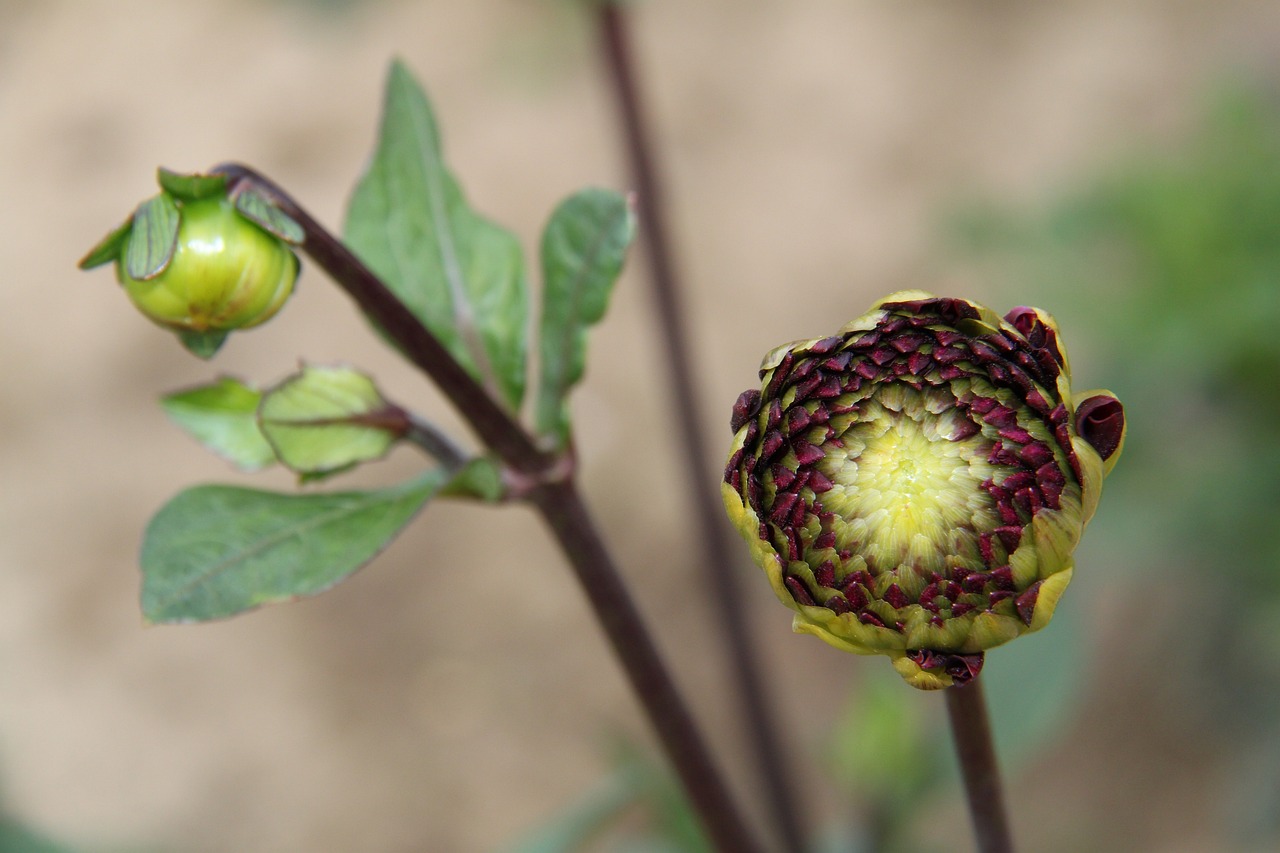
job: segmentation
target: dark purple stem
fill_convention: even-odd
[[[705,396],[696,384],[680,298],[681,289],[668,236],[658,170],[643,111],[628,37],[626,13],[620,5],[601,0],[597,14],[598,33],[619,114],[638,199],[639,239],[646,252],[655,307],[663,340],[668,381],[673,397],[672,413],[678,424],[686,491],[692,498],[704,580],[712,591],[733,673],[738,703],[745,714],[756,769],[777,829],[789,853],[802,853],[805,847],[798,807],[777,735],[778,727],[766,694],[736,568],[737,562],[713,477],[707,476],[706,465],[711,456],[706,440],[708,432],[699,413]]]
[[[280,209],[300,224],[306,236],[301,248],[343,288],[372,320],[394,341],[404,355],[434,381],[470,423],[478,436],[521,480],[532,484],[528,497],[539,510],[569,560],[633,688],[717,850],[754,853],[762,851],[732,799],[704,741],[623,582],[615,564],[572,481],[572,469],[561,456],[542,452],[518,422],[450,355],[441,343],[359,259],[274,183],[245,166],[226,163],[213,171],[227,176],[232,187],[245,180],[269,196]]]
[[[945,690],[948,713],[957,756],[964,780],[975,837],[980,853],[1013,853],[1014,849],[1005,808],[999,771],[980,676],[961,687],[950,687]]]

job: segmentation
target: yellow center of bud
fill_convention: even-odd
[[[822,506],[844,522],[837,525],[837,548],[862,557],[874,576],[890,571],[905,591],[918,591],[927,581],[927,576],[977,557],[977,529],[989,529],[996,524],[993,500],[980,486],[996,472],[986,458],[991,445],[979,435],[959,440],[950,440],[955,410],[932,413],[923,395],[908,386],[889,386],[888,392],[863,401],[857,423],[842,435],[843,452],[829,446],[822,467],[834,487],[822,496]]]

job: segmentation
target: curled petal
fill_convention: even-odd
[[[1096,450],[1105,464],[1105,472],[1109,473],[1122,451],[1127,425],[1123,406],[1117,398],[1108,392],[1092,391],[1077,395],[1078,401],[1075,405],[1075,428],[1077,433]]]

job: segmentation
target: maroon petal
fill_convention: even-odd
[[[1086,399],[1076,408],[1075,419],[1077,433],[1097,451],[1103,460],[1110,458],[1118,449],[1124,432],[1125,418],[1122,404],[1116,398],[1106,395],[1098,395]]]

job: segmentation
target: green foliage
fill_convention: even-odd
[[[0,816],[0,853],[72,853],[70,848],[55,842],[38,833],[29,827],[11,818]]]
[[[133,215],[130,216],[98,242],[77,264],[80,269],[87,270],[113,262],[120,256],[130,235],[133,225]]]
[[[584,375],[587,328],[601,320],[635,230],[634,216],[625,198],[615,192],[587,188],[559,204],[542,235],[541,256],[544,288],[539,340],[541,374],[535,410],[537,432],[553,438],[557,446],[565,446],[569,436],[568,392]]]
[[[1280,108],[1256,93],[1235,88],[1221,96],[1191,140],[1171,151],[1145,152],[1076,190],[1041,215],[992,206],[969,213],[960,231],[973,254],[996,263],[1009,279],[1041,286],[1044,302],[1071,325],[1094,331],[1092,362],[1101,363],[1130,413],[1128,451],[1116,484],[1136,483],[1144,495],[1122,526],[1144,552],[1174,554],[1178,563],[1211,559],[1216,573],[1233,572],[1254,591],[1280,595],[1280,574],[1272,570],[1280,556],[1280,530],[1272,523],[1274,506],[1280,501],[1280,443],[1276,442],[1280,392],[1275,376],[1280,355]]]
[[[514,409],[519,407],[525,388],[528,304],[527,286],[519,244],[513,236],[470,209],[453,175],[446,168],[434,116],[426,97],[403,63],[393,63],[387,83],[381,129],[376,152],[350,203],[345,230],[347,243],[478,380],[494,389]]]
[[[140,204],[134,215],[124,255],[125,268],[130,277],[142,281],[158,276],[168,266],[176,250],[180,221],[178,208],[172,198],[166,193],[161,193]]]
[[[275,453],[258,427],[257,410],[263,394],[258,390],[231,377],[223,377],[210,384],[166,395],[160,402],[166,414],[179,426],[207,448],[243,470],[259,470],[269,466],[276,461]]]
[[[613,769],[600,784],[507,849],[507,853],[577,853],[588,850],[606,849],[619,853],[713,853],[703,834],[698,820],[678,782],[663,765],[658,764],[637,747],[627,743],[619,743],[615,748]],[[613,840],[604,849],[594,843],[604,835]]]
[[[308,366],[265,393],[257,410],[257,425],[279,461],[294,472],[315,476],[334,473],[383,457],[403,432],[403,416],[385,401],[370,378],[349,367]]]
[[[157,170],[157,182],[170,196],[185,202],[195,201],[220,195],[226,192],[226,176],[174,172],[162,167]]]
[[[143,578],[142,605],[145,618],[152,623],[201,621],[229,616],[266,604],[323,592],[353,572],[378,553],[447,481],[448,473],[434,469],[405,484],[377,491],[318,494],[284,494],[225,486],[200,486],[184,491],[167,503],[148,524],[141,555]]]
[[[234,205],[242,216],[260,226],[269,233],[290,244],[299,245],[303,242],[305,236],[301,226],[261,193],[251,188],[241,188],[234,194]]]
[[[1280,529],[1274,522],[1280,499],[1280,112],[1275,95],[1235,85],[1219,92],[1204,118],[1184,142],[1143,151],[1094,178],[1086,178],[1044,211],[1030,213],[995,204],[969,211],[958,231],[971,256],[994,269],[1016,299],[1049,307],[1067,326],[1095,334],[1090,347],[1073,355],[1078,380],[1102,374],[1126,405],[1129,430],[1125,460],[1108,483],[1105,511],[1093,525],[1108,532],[1114,567],[1131,569],[1126,579],[1137,585],[1158,584],[1160,612],[1143,613],[1151,621],[1129,651],[1150,658],[1126,664],[1161,674],[1143,688],[1160,693],[1184,715],[1198,713],[1211,730],[1247,739],[1242,755],[1278,738],[1280,713],[1280,643],[1276,642],[1276,614],[1280,612]],[[1280,764],[1269,762],[1265,780],[1252,777],[1254,809],[1271,820],[1280,812]],[[1100,568],[1081,556],[1080,578]],[[1257,821],[1239,817],[1237,827]]]

